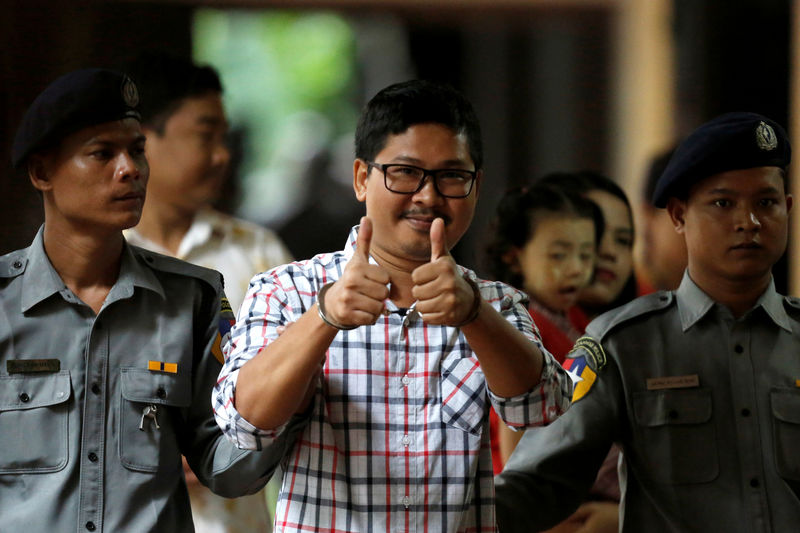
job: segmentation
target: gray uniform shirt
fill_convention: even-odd
[[[587,335],[600,342],[607,358],[591,388],[549,427],[528,430],[497,480],[497,514],[501,532],[534,531],[553,525],[570,514],[582,502],[611,443],[620,443],[625,457],[619,471],[622,489],[621,530],[633,532],[782,532],[798,530],[800,515],[800,300],[778,295],[772,283],[753,309],[737,320],[728,309],[714,302],[685,275],[679,290],[645,296],[594,320],[587,329]],[[571,356],[587,355],[579,347]]]
[[[222,366],[211,353],[220,340],[222,286],[219,273],[125,245],[119,276],[97,316],[64,285],[45,254],[41,230],[30,247],[0,257],[0,530],[42,532],[85,531],[178,532],[193,531],[190,508],[182,473],[181,454],[185,455],[197,476],[215,492],[229,497],[256,491],[265,484],[283,454],[286,441],[256,452],[240,450],[224,437],[214,421],[209,395]]]

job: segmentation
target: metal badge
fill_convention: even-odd
[[[132,107],[136,107],[139,102],[139,97],[138,90],[134,82],[126,76],[122,86],[122,96],[124,101],[127,106]]]
[[[762,150],[767,151],[771,151],[777,148],[778,143],[776,134],[771,126],[762,121],[761,121],[756,129],[756,138],[757,146]]]

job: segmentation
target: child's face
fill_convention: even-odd
[[[553,311],[564,311],[576,304],[579,291],[589,283],[593,272],[595,260],[595,230],[593,220],[563,216],[539,219],[532,237],[517,254],[517,265],[523,277],[523,288],[531,298]]]

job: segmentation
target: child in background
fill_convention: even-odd
[[[596,242],[602,233],[602,219],[596,206],[581,196],[549,186],[512,189],[501,199],[493,226],[493,240],[487,249],[492,277],[526,292],[530,299],[529,310],[540,333],[544,346],[561,364],[581,332],[572,327],[565,312],[575,305],[581,290],[590,283],[594,271]],[[523,433],[510,430],[494,418],[491,423],[493,445],[494,468],[497,474]]]
[[[630,203],[623,189],[607,176],[589,171],[573,173],[552,173],[537,181],[535,185],[548,185],[580,195],[594,202],[601,211],[605,226],[597,251],[597,259],[593,281],[581,293],[578,299],[578,305],[569,310],[568,314],[571,321],[578,330],[583,332],[590,321],[599,314],[627,303],[638,296],[637,285],[633,269],[633,252],[634,234],[633,215]]]
[[[597,259],[592,282],[582,290],[577,303],[567,312],[571,324],[582,334],[590,321],[598,315],[627,303],[637,296],[637,284],[633,268],[633,250],[634,236],[633,215],[630,203],[622,188],[609,178],[596,172],[584,171],[575,173],[555,173],[547,175],[536,182],[536,186],[550,186],[582,196],[592,201],[601,212],[604,226],[597,250]],[[602,533],[618,530],[618,503],[621,498],[617,468],[620,450],[613,444],[601,467],[591,491],[592,501],[584,502],[572,516],[547,533],[567,533],[577,531],[584,533]]]

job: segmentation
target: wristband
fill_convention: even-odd
[[[334,281],[324,285],[320,290],[317,297],[318,314],[324,323],[338,330],[351,330],[356,329],[359,325],[345,326],[337,323],[329,319],[326,315],[324,300],[324,297],[329,288],[333,285]]]
[[[453,327],[460,328],[469,324],[478,318],[482,301],[480,290],[476,282],[464,274],[463,279],[469,284],[472,289],[474,298],[472,307],[466,319],[460,323],[452,326]]]

